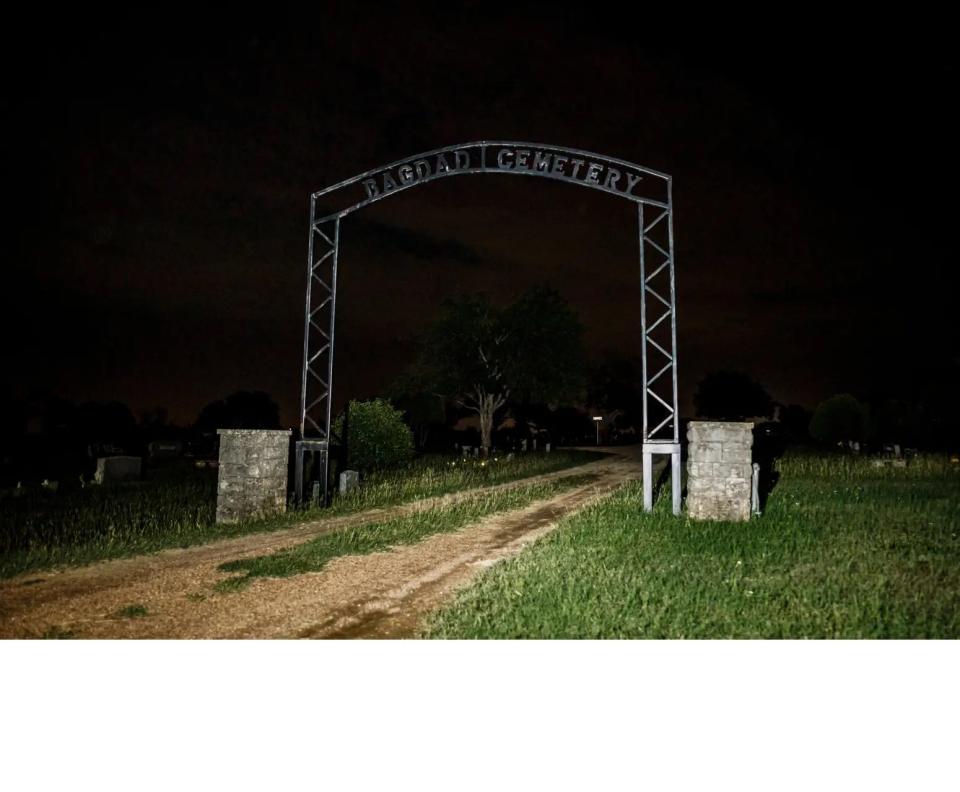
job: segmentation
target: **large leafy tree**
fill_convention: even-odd
[[[411,369],[424,388],[451,398],[459,405],[476,413],[479,417],[482,448],[486,454],[491,447],[494,416],[513,397],[526,401],[558,401],[575,394],[582,384],[582,327],[576,315],[559,294],[548,288],[538,287],[523,294],[515,303],[504,309],[496,308],[485,295],[466,296],[444,302],[439,316],[422,335],[419,355]]]

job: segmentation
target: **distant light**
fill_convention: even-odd
[[[593,416],[593,421],[603,421],[603,417],[601,416]]]

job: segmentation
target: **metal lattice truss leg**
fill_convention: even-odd
[[[304,453],[312,453],[319,468],[315,469],[322,484],[324,503],[328,500],[328,480],[331,422],[338,256],[340,236],[340,218],[319,222],[315,222],[315,206],[312,200],[304,328],[304,350],[301,391],[300,434],[296,455],[296,495],[299,503],[303,500]]]
[[[671,470],[673,510],[676,515],[680,510],[681,482],[676,340],[676,316],[672,200],[668,200],[667,208],[649,206],[638,203],[639,253],[642,293],[641,302],[643,409],[644,509],[649,512],[652,508],[652,456],[656,454],[671,455]]]

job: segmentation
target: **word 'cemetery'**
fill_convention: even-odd
[[[526,172],[594,186],[601,189],[630,196],[642,178],[640,174],[568,154],[541,150],[504,147],[492,152],[460,149],[405,163],[363,180],[363,184],[368,200],[373,200],[381,194],[410,185],[418,181],[456,172],[480,172],[490,170]]]

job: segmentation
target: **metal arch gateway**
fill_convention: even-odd
[[[642,340],[644,509],[652,510],[652,455],[671,455],[673,512],[680,512],[680,447],[678,409],[672,177],[642,166],[587,151],[516,141],[481,141],[433,150],[366,172],[312,194],[311,200],[300,407],[300,439],[296,445],[296,500],[303,500],[303,472],[305,452],[318,458],[326,503],[328,490],[338,258],[341,236],[341,221],[350,214],[381,199],[434,180],[457,175],[492,173],[547,178],[599,190],[637,204],[639,274],[642,286],[640,312]]]

